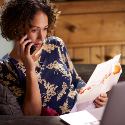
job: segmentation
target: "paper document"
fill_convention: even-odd
[[[84,90],[83,93],[78,94],[77,103],[82,103],[90,101],[94,101],[94,99],[100,95],[102,93],[109,91],[112,87],[113,85],[117,84],[119,78],[121,73],[122,73],[121,65],[119,63],[120,55],[118,55],[116,56],[112,59],[106,62],[99,64],[98,64],[89,80],[86,85],[85,88],[88,88]],[[119,66],[120,69],[119,72],[115,73],[115,66]]]
[[[89,123],[91,123],[95,124],[96,122],[96,125],[98,124],[99,125],[99,120],[90,113],[88,111],[84,110],[85,111],[81,111],[68,114],[62,115],[60,117],[61,119],[71,125],[89,125]]]
[[[119,78],[121,73],[122,73],[122,69],[120,63],[119,64],[120,55],[115,56],[112,60],[111,58],[110,60],[103,63],[97,65],[93,73],[87,83],[85,87],[81,89],[78,95],[76,103],[71,112],[73,112],[83,110],[89,107],[89,108],[91,107],[95,108],[94,107],[93,101],[102,93],[108,92],[112,87],[113,85],[117,84]]]
[[[99,125],[99,122],[102,118],[105,107],[101,107],[101,108],[94,109],[90,111],[85,110],[83,111],[76,112],[63,115],[59,116],[62,120],[71,125]]]

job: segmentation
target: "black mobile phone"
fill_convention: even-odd
[[[30,53],[32,56],[33,53],[36,49],[35,45],[32,45],[30,49]]]
[[[32,56],[33,53],[36,49],[35,45],[32,45],[30,49],[30,53]],[[25,47],[26,47],[31,43],[27,43]],[[29,39],[24,39],[27,40]]]

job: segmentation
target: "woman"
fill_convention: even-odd
[[[57,16],[59,12],[57,10],[52,4],[48,3],[44,0],[45,1],[33,0],[11,0],[6,6],[3,11],[1,18],[1,26],[2,36],[8,40],[14,41],[14,47],[12,51],[5,57],[3,61],[0,62],[0,79],[4,85],[8,87],[13,93],[16,96],[19,103],[22,108],[24,115],[59,115],[69,113],[73,107],[75,103],[76,97],[79,89],[85,85],[84,81],[80,78],[76,72],[72,63],[68,55],[65,45],[61,39],[50,35],[56,21]],[[96,107],[102,106],[106,103],[108,95],[104,94],[98,97],[94,102]],[[34,44],[35,48],[33,54],[30,54],[30,50]]]

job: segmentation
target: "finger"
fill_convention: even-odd
[[[20,44],[25,41],[25,40],[27,37],[27,35],[25,35],[25,36],[21,38],[20,43]]]
[[[26,48],[25,50],[26,54],[30,54],[30,49],[32,45],[33,45],[35,44],[31,42]]]
[[[108,99],[109,98],[101,96],[97,99],[101,101],[101,102],[105,102],[106,103]]]
[[[98,108],[102,107],[102,106],[96,103],[94,103],[96,108]]]
[[[99,102],[97,103],[98,102],[94,102],[94,103],[96,107],[101,107],[105,105]]]
[[[26,48],[26,44],[30,43],[31,41],[32,40],[27,40],[21,43],[23,44],[20,45],[21,49],[21,54],[25,53]]]
[[[31,40],[27,40],[27,41],[22,42],[22,44],[20,44],[20,54],[23,55],[24,55],[26,47],[26,43],[27,44],[31,42]]]
[[[105,103],[109,100],[108,99],[107,97],[101,97],[100,95],[99,99],[100,101]]]
[[[94,101],[97,105],[104,106],[106,103],[107,102],[103,100],[102,102],[100,99],[98,99]]]
[[[106,98],[107,98],[107,93],[101,93],[100,96]]]

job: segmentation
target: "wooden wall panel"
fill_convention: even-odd
[[[124,64],[125,64],[125,45],[121,46],[121,52],[122,56],[121,59],[122,57],[121,63]]]
[[[78,63],[81,64],[86,63],[84,64],[89,64],[90,61],[89,58],[90,60],[89,56],[90,58],[89,52],[89,48],[85,47],[87,48],[78,48],[74,49],[74,54],[73,58],[72,58],[74,63]]]
[[[96,0],[90,1],[84,0],[86,1],[83,1],[79,2],[81,1],[69,2],[64,2],[56,4],[59,9],[60,11],[61,9],[62,15],[78,14],[78,13],[82,14],[91,13],[103,13],[107,12],[105,13],[112,12],[118,12],[125,11],[125,1],[123,0]]]
[[[68,55],[69,53],[71,60],[73,58],[74,52],[73,54],[73,49],[71,48],[68,49]]]
[[[108,58],[113,57],[117,54],[123,53],[122,52],[122,48],[121,47],[123,46],[119,45],[115,45],[113,46],[106,46],[105,49],[105,58]],[[123,55],[122,54],[122,56],[123,56]],[[122,60],[122,57],[121,58]]]
[[[90,62],[93,64],[97,64],[100,63],[104,61],[103,58],[104,60],[104,52],[103,54],[104,50],[104,47],[100,47],[96,46],[97,47],[92,47],[90,51],[91,53],[90,52],[91,57],[90,60],[91,58]]]
[[[3,4],[4,0],[0,0],[0,6]]]
[[[55,32],[55,36],[56,35],[62,38],[65,42],[67,46],[70,50],[70,54],[73,59],[77,61],[73,61],[76,63],[99,63],[108,59],[119,53],[122,53],[122,57],[121,60],[122,64],[125,64],[125,54],[124,50],[125,44],[125,0],[102,1],[100,0],[96,1],[91,1],[75,2],[63,3],[57,4],[58,8],[62,11],[62,14],[59,19],[57,25]],[[85,61],[78,61],[77,59],[77,58],[81,58]]]
[[[78,15],[62,16],[60,19],[60,23],[58,23],[56,30],[56,34],[65,40],[68,44],[75,43],[87,43],[88,41],[88,44],[92,42],[103,42],[116,41],[125,40],[125,13],[106,13],[102,14],[90,14]]]

